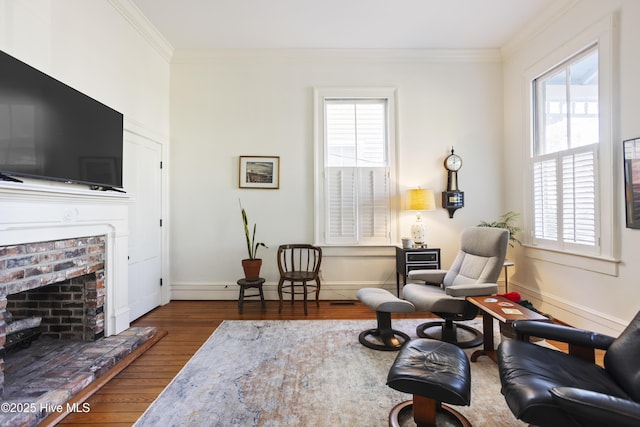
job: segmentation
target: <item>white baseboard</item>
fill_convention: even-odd
[[[627,325],[627,321],[576,303],[546,292],[537,290],[530,289],[514,281],[510,281],[509,286],[509,291],[516,291],[520,293],[523,299],[531,301],[537,309],[552,316],[561,321],[575,327],[594,331],[617,337]]]
[[[173,283],[171,286],[171,300],[237,300],[239,296],[239,287],[234,283]],[[368,287],[383,288],[395,294],[396,290],[396,283],[392,282],[381,284],[377,282],[331,282],[333,283],[321,282],[320,300],[356,300],[356,292],[361,288]],[[263,286],[263,290],[266,300],[278,300],[277,287],[277,282],[266,282]],[[251,294],[255,291],[251,289]]]

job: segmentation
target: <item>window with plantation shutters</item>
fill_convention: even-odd
[[[598,186],[599,104],[598,49],[595,45],[571,58],[533,81],[534,119],[534,144],[532,152],[533,242],[559,248],[595,248],[598,244]]]
[[[393,102],[388,91],[346,90],[316,91],[316,113],[318,118],[316,142],[316,199],[317,205],[316,240],[322,244],[351,246],[366,245],[390,245],[392,240],[391,178],[392,170],[391,163],[393,122],[390,118]]]

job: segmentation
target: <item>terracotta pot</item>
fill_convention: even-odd
[[[245,275],[245,279],[250,280],[254,280],[259,278],[262,263],[262,259],[253,259],[255,260],[247,259],[242,259],[242,265]]]

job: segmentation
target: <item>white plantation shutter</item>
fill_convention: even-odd
[[[587,245],[595,245],[596,228],[595,223],[596,218],[595,181],[595,162],[597,145],[592,145],[589,150],[562,156],[562,167],[563,175],[562,179],[563,195],[563,238],[565,242]]]
[[[534,220],[534,238],[555,241],[561,240],[571,244],[595,245],[596,227],[596,156],[597,144],[559,153],[549,156],[543,156],[533,164]]]
[[[372,98],[324,99],[323,178],[324,198],[324,226],[323,239],[325,244],[346,245],[387,245],[391,243],[390,173],[389,156],[388,100]]]
[[[359,210],[360,237],[361,243],[368,244],[384,243],[389,241],[390,216],[389,207],[389,177],[387,168],[375,168],[369,169],[359,168],[359,189],[358,193],[360,197]]]
[[[557,240],[558,220],[557,214],[558,210],[557,173],[556,160],[553,158],[544,160],[534,163],[534,233],[536,238],[553,240]]]
[[[327,242],[332,244],[349,243],[356,241],[357,237],[357,193],[356,172],[355,168],[326,168],[326,187],[327,213],[326,238]]]

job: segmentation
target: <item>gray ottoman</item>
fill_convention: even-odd
[[[362,288],[357,291],[356,296],[363,303],[376,312],[377,322],[377,328],[363,331],[359,336],[359,342],[365,346],[372,349],[386,351],[396,351],[400,349],[404,343],[410,339],[408,335],[400,331],[392,329],[391,322],[391,313],[398,312],[411,312],[415,311],[414,305],[408,301],[398,298],[388,291],[378,288]]]
[[[453,344],[431,339],[415,339],[406,343],[397,356],[388,374],[387,385],[393,389],[413,395],[413,400],[401,403],[395,406],[389,415],[389,426],[394,427],[404,425],[411,414],[418,427],[445,425],[471,426],[468,420],[460,413],[441,403],[469,406],[471,402],[471,389],[470,362],[463,350]]]

